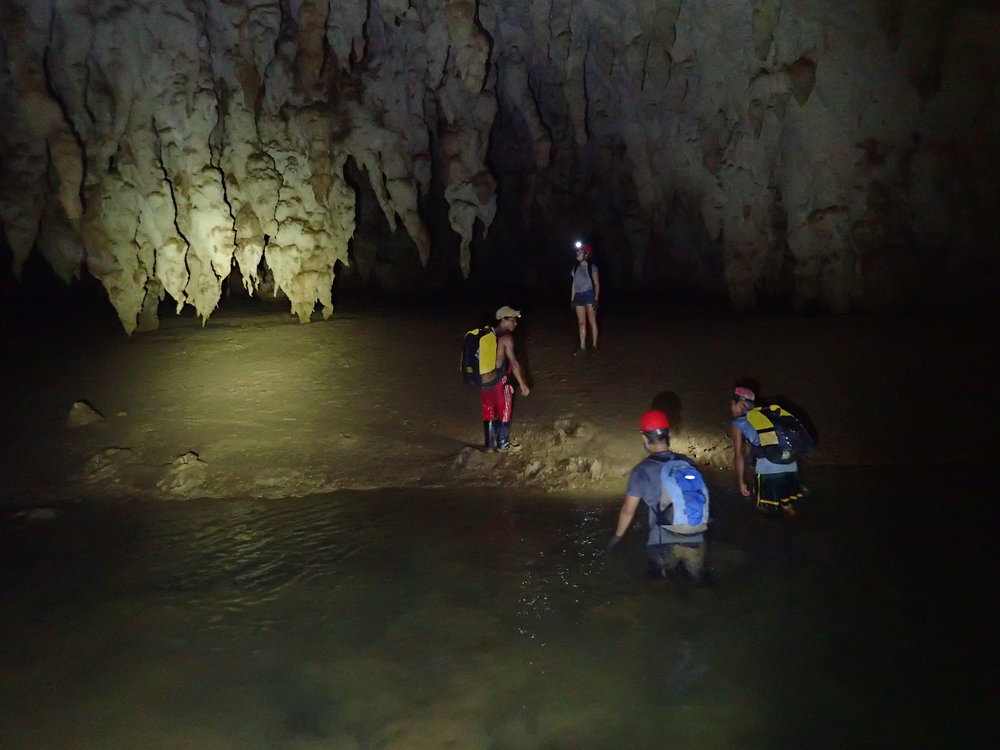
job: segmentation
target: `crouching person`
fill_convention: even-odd
[[[805,495],[798,473],[797,459],[809,453],[813,447],[812,437],[794,415],[778,405],[756,407],[756,394],[748,387],[736,386],[730,400],[730,411],[733,418],[730,430],[733,449],[734,465],[740,493],[745,497],[751,497],[751,489],[747,483],[746,453],[751,459],[755,478],[752,491],[757,510],[766,514],[782,513],[792,517],[798,515],[798,507]]]
[[[671,578],[684,573],[697,584],[704,578],[706,552],[705,533],[709,519],[709,493],[702,477],[690,459],[669,450],[669,422],[663,411],[651,410],[642,415],[640,426],[644,447],[649,455],[637,464],[630,474],[615,533],[606,547],[610,553],[629,528],[640,502],[647,506],[649,531],[646,549],[653,574]]]

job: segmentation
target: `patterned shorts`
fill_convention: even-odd
[[[754,492],[757,509],[766,512],[777,512],[781,510],[790,508],[804,497],[803,489],[797,473],[793,471],[773,474],[757,474],[754,486]]]

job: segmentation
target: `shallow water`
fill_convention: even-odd
[[[989,552],[994,514],[983,471],[952,470],[944,510],[916,472],[852,469],[812,473],[809,513],[793,522],[757,517],[731,491],[716,491],[709,556],[713,585],[694,589],[645,578],[641,531],[636,528],[610,558],[602,551],[617,514],[616,498],[518,495],[497,490],[346,492],[300,500],[75,506],[46,521],[8,522],[0,532],[0,580],[3,599],[0,716],[5,748],[632,748],[661,748],[684,742],[699,748],[971,746],[992,735],[997,660],[990,622],[993,560]],[[934,518],[961,519],[961,529],[934,528]]]

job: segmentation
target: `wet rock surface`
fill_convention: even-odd
[[[456,362],[467,320],[463,317],[355,312],[317,326],[299,326],[274,309],[256,314],[223,314],[205,329],[191,316],[138,341],[108,331],[74,337],[74,343],[47,350],[34,349],[33,336],[12,348],[22,365],[5,391],[0,409],[15,440],[0,455],[3,503],[29,506],[96,497],[191,499],[201,497],[289,497],[347,488],[487,485],[543,490],[590,487],[618,495],[630,468],[644,456],[637,425],[640,413],[655,406],[666,408],[672,421],[672,446],[704,467],[723,469],[730,464],[727,415],[729,387],[736,378],[754,375],[767,393],[794,401],[819,430],[819,447],[804,465],[922,465],[984,461],[991,426],[976,397],[950,398],[947,409],[917,408],[932,393],[987,394],[980,342],[991,333],[988,321],[962,320],[963,336],[955,337],[957,319],[675,317],[668,326],[642,315],[608,312],[603,319],[601,350],[582,366],[570,353],[575,327],[569,312],[528,315],[515,336],[533,388],[530,396],[515,401],[512,435],[521,449],[507,453],[483,453],[479,393],[462,385]],[[119,415],[74,431],[66,429],[64,404],[81,394],[101,412]],[[107,379],[108,367],[133,373],[126,384]],[[762,329],[768,332],[768,345],[759,344]],[[926,352],[946,352],[948,356],[927,358]]]

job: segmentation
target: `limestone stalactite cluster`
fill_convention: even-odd
[[[999,67],[991,42],[1000,30],[1000,16],[992,2],[898,0],[372,0],[7,0],[0,11],[0,221],[18,269],[34,247],[66,281],[87,268],[104,286],[127,331],[153,320],[163,295],[207,319],[220,301],[222,281],[235,271],[252,293],[267,274],[304,322],[317,306],[332,315],[331,287],[337,261],[348,262],[356,215],[355,190],[344,175],[350,159],[366,174],[391,230],[401,225],[424,263],[434,250],[422,202],[437,184],[459,247],[458,264],[467,275],[476,245],[487,243],[505,185],[525,237],[548,216],[561,215],[605,240],[609,270],[622,284],[654,284],[662,274],[685,277],[693,288],[723,288],[738,307],[753,306],[760,294],[786,288],[800,306],[814,299],[840,311],[861,300],[892,303],[934,253],[947,252],[951,274],[966,274],[997,248],[981,217],[997,187],[997,156],[975,151],[1000,136]]]
[[[490,224],[493,202],[492,181],[482,159],[496,100],[483,88],[489,46],[469,2],[430,2],[417,7],[405,2],[237,2],[191,0],[14,0],[3,11],[4,178],[0,193],[4,229],[19,267],[35,243],[62,278],[70,279],[85,265],[104,285],[127,331],[134,331],[144,306],[153,309],[165,293],[206,320],[219,302],[221,284],[236,264],[249,291],[260,285],[261,260],[302,321],[308,320],[317,302],[327,318],[332,313],[331,288],[336,261],[345,261],[354,228],[354,192],[344,180],[344,162],[351,156],[367,169],[389,222],[401,221],[425,258],[431,249],[416,201],[430,181],[429,137],[434,131],[446,146],[445,175],[453,225],[469,246],[474,221]]]

